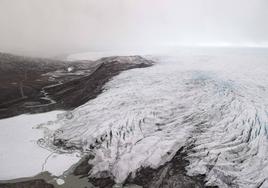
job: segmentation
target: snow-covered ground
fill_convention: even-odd
[[[130,173],[142,167],[150,166],[155,168],[171,159],[177,150],[183,146],[194,146],[187,151],[190,164],[187,168],[189,175],[205,174],[209,185],[217,185],[221,187],[239,186],[244,187],[268,187],[268,181],[268,81],[268,57],[265,50],[237,49],[194,53],[190,51],[186,53],[180,52],[167,56],[150,57],[159,63],[151,67],[126,71],[115,77],[105,86],[105,92],[72,112],[72,116],[62,116],[52,124],[42,127],[47,127],[44,146],[59,151],[68,151],[67,147],[95,154],[95,160],[88,161],[94,165],[90,175],[96,177],[103,176],[103,172],[108,171],[114,177],[116,182],[120,183],[124,181]],[[60,142],[66,147],[56,147],[55,144]],[[48,128],[54,126],[59,127],[57,130]]]
[[[17,178],[34,176],[43,171],[48,171],[52,174],[58,176],[68,169],[72,164],[77,163],[80,158],[78,153],[64,154],[59,154],[41,147],[37,143],[38,140],[44,136],[43,130],[36,129],[36,125],[46,122],[49,120],[56,120],[56,115],[62,113],[62,111],[52,111],[52,112],[30,115],[22,115],[6,119],[0,120],[0,180],[8,180]]]

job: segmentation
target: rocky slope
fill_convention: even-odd
[[[69,110],[81,105],[91,99],[96,97],[102,91],[102,87],[109,79],[123,71],[129,69],[149,66],[153,63],[138,56],[128,57],[113,57],[103,58],[97,61],[79,61],[67,62],[55,60],[40,59],[23,57],[6,54],[0,54],[0,82],[1,80],[0,109],[1,114],[0,118],[8,117],[24,113],[31,113],[44,112],[56,109],[62,109]]]

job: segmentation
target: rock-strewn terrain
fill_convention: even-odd
[[[96,97],[102,91],[102,87],[109,79],[123,71],[128,69],[146,67],[152,65],[152,62],[144,59],[138,56],[128,57],[113,57],[103,58],[94,62],[92,61],[78,61],[68,62],[54,60],[31,58],[16,56],[8,54],[0,54],[0,80],[1,84],[0,105],[0,118],[4,118],[24,113],[33,113],[44,112],[57,109],[69,110],[79,106],[91,99]]]

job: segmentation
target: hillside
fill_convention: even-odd
[[[0,118],[8,117],[23,113],[32,113],[49,111],[55,109],[71,109],[80,105],[97,96],[102,90],[102,86],[112,77],[127,69],[150,66],[152,62],[138,56],[126,57],[112,57],[102,58],[96,61],[63,61],[47,59],[33,58],[12,55],[8,54],[0,53],[0,90],[4,92],[0,92],[0,110],[1,114]]]

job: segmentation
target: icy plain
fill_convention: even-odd
[[[5,119],[0,120],[0,166],[0,180],[8,180],[25,177],[28,177],[36,175],[43,171],[48,171],[53,175],[58,176],[62,175],[70,166],[78,162],[80,158],[78,154],[74,152],[67,154],[69,153],[60,154],[46,148],[41,148],[36,142],[44,135],[42,130],[36,129],[36,125],[46,122],[49,120],[55,120],[57,115],[58,114],[64,111],[53,111],[45,113],[37,114],[27,114]]]

